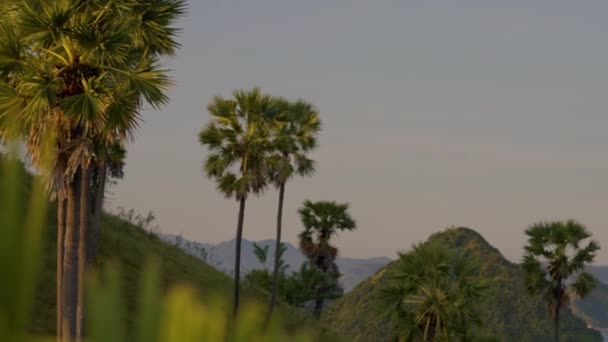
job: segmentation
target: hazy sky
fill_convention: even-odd
[[[588,226],[604,248],[598,261],[608,265],[608,47],[608,1],[530,1],[379,1],[196,0],[189,3],[189,17],[183,21],[182,48],[170,65],[177,83],[170,93],[173,102],[161,111],[147,110],[137,140],[130,145],[125,177],[112,191],[110,205],[156,212],[162,231],[201,241],[218,242],[234,238],[238,206],[217,193],[214,185],[200,172],[206,152],[197,142],[197,133],[210,118],[204,107],[214,95],[229,96],[232,89],[259,86],[273,95],[304,98],[318,105],[324,124],[318,151],[313,156],[318,162],[318,172],[313,178],[295,180],[287,184],[284,227],[287,240],[294,242],[301,227],[296,211],[304,199],[349,201],[359,230],[341,235],[337,241],[343,256],[388,256],[450,225],[473,227],[512,260],[519,260],[525,240],[523,229],[536,220],[576,218]],[[277,192],[270,188],[262,198],[248,201],[244,237],[254,240],[274,237]]]

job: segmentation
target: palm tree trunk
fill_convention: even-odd
[[[554,324],[554,342],[560,342],[560,315],[562,300],[563,292],[562,285],[562,281],[561,277],[558,277],[556,285],[553,292],[554,296],[555,304],[553,316]]]
[[[243,231],[244,215],[246,198],[244,196],[240,198],[240,202],[238,218],[236,239],[235,262],[234,273],[235,271],[234,284],[234,315],[236,316],[238,312],[239,300],[240,269],[241,249],[242,235]]]
[[[93,180],[95,184],[95,192],[91,194],[90,210],[91,214],[91,223],[87,238],[88,247],[87,262],[91,263],[96,256],[98,251],[101,217],[103,206],[105,191],[107,168],[104,162],[100,162],[95,165]]]
[[[80,197],[82,182],[81,183],[82,173],[80,169],[75,172],[74,178],[68,184],[68,188],[65,228],[62,280],[62,292],[61,296],[62,304],[62,324],[61,333],[64,341],[71,341],[75,340],[77,331],[78,282],[78,257],[80,238],[79,239],[80,219]]]
[[[322,310],[324,300],[319,292],[320,291],[317,291],[317,295],[315,300],[314,315],[315,318],[318,319],[320,318]]]
[[[57,224],[56,263],[56,327],[58,340],[62,335],[62,292],[63,265],[64,245],[66,210],[66,199],[62,196],[58,196],[57,203]]]
[[[84,289],[85,275],[87,260],[87,236],[90,234],[87,229],[91,221],[89,213],[90,193],[91,176],[92,172],[90,167],[86,168],[82,167],[80,199],[80,210],[79,214],[80,218],[79,233],[78,264],[78,296],[77,315],[76,322],[77,326],[76,333],[76,341],[80,342],[82,338],[83,334],[84,314],[85,316]]]
[[[561,298],[559,298],[556,304],[554,315],[554,340],[555,342],[559,342],[560,340],[560,320],[561,302]]]
[[[268,315],[267,319],[269,320],[272,315],[276,301],[277,294],[278,290],[279,274],[279,269],[281,256],[280,253],[281,245],[282,223],[282,218],[284,197],[285,187],[284,181],[280,186],[279,191],[279,199],[277,217],[277,221],[276,240],[274,254],[275,252],[273,283],[271,298],[268,311]]]
[[[429,325],[428,324],[428,329],[425,333],[426,336],[425,341],[431,342],[434,341],[436,333],[437,333],[437,322],[435,318],[432,318]]]

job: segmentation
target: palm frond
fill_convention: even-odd
[[[14,25],[1,24],[0,27],[0,47],[0,79],[10,77],[11,73],[19,72],[25,63],[26,49],[27,47],[22,40]]]
[[[152,53],[172,56],[180,45],[177,41],[180,30],[173,26],[179,18],[183,17],[186,11],[186,2],[182,0],[151,0],[153,1],[139,2],[136,6],[126,9],[137,18],[133,23],[137,29],[132,31],[131,39],[136,46],[141,46],[149,48]]]
[[[581,272],[576,278],[575,282],[570,286],[573,290],[575,295],[581,298],[585,297],[597,286],[595,278],[591,274],[587,272]]]
[[[105,124],[105,130],[116,134],[123,140],[133,139],[134,134],[139,128],[142,120],[140,112],[141,102],[139,96],[135,93],[125,90],[113,95],[111,101],[107,106],[105,112],[106,119]]]
[[[92,88],[84,92],[63,98],[60,104],[65,113],[70,117],[78,124],[84,124],[94,122],[102,121],[106,114],[105,110],[107,104],[102,97],[99,96]]]
[[[160,69],[156,61],[150,59],[146,59],[141,61],[139,65],[132,70],[123,73],[122,75],[126,76],[127,88],[132,92],[141,95],[152,107],[157,109],[168,103],[169,99],[166,93],[168,87],[172,84],[167,74],[167,70]]]
[[[19,118],[24,116],[26,108],[28,104],[27,98],[23,96],[12,86],[4,82],[0,82],[0,120],[5,121],[5,128],[9,123],[9,119],[11,124],[19,124]]]
[[[19,26],[22,33],[22,37],[28,42],[32,43],[39,47],[46,48],[50,48],[63,38],[70,33],[70,20],[75,17],[75,2],[65,1],[52,1],[44,5],[34,1],[22,1],[19,13]]]
[[[72,35],[73,39],[78,44],[81,62],[93,65],[118,66],[125,65],[128,59],[130,50],[132,50],[132,42],[128,34],[128,27],[124,22],[109,20],[98,26],[94,26],[89,22],[83,22],[74,28]]]

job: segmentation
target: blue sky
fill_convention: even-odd
[[[608,265],[608,133],[608,47],[605,36],[608,31],[608,1],[360,1],[269,1],[190,1],[190,15],[183,21],[182,48],[170,63],[176,84],[170,92],[172,103],[159,111],[145,110],[144,123],[134,142],[130,145],[125,178],[111,190],[110,206],[123,206],[143,212],[154,210],[164,231],[207,242],[230,240],[235,232],[237,204],[220,196],[200,171],[206,151],[197,144],[196,133],[210,119],[204,108],[214,94],[228,96],[233,89],[259,86],[271,94],[310,100],[319,107],[324,123],[320,148],[313,156],[319,162],[317,176],[288,183],[285,222],[287,240],[294,241],[301,227],[296,212],[303,199],[349,201],[360,229],[340,236],[337,241],[344,256],[390,256],[436,231],[452,225],[475,228],[512,260],[519,260],[525,239],[523,229],[536,220],[575,218],[586,224],[605,248],[598,261]],[[254,199],[247,206],[245,236],[250,239],[272,238],[277,194],[270,188],[261,199]]]

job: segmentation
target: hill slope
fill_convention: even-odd
[[[226,241],[215,245],[183,239],[175,235],[167,235],[161,235],[162,239],[181,248],[189,254],[196,256],[228,274],[232,273],[234,263],[235,245],[235,240]],[[345,291],[349,291],[362,281],[373,275],[382,267],[391,261],[391,259],[384,257],[371,258],[367,259],[351,258],[344,258],[338,257],[336,262],[342,275],[341,280]],[[243,274],[255,269],[272,268],[274,257],[274,250],[275,240],[271,240],[251,241],[243,238],[241,249],[242,256],[241,267]],[[286,264],[290,266],[288,271],[298,271],[302,264],[306,259],[297,247],[287,241],[285,244],[286,248],[283,258]],[[269,246],[268,259],[266,265],[262,265],[254,255],[253,242],[261,246]]]
[[[96,268],[112,261],[120,267],[127,305],[128,325],[135,319],[134,311],[142,264],[150,257],[155,257],[161,261],[162,281],[165,287],[179,283],[188,283],[197,288],[200,298],[204,301],[219,297],[225,298],[230,303],[232,280],[226,275],[196,258],[185,253],[179,249],[164,242],[154,235],[148,233],[140,228],[111,215],[105,215],[102,223],[99,253],[96,262]],[[50,228],[46,237],[45,263],[39,280],[35,308],[30,321],[29,331],[40,333],[55,333],[55,233],[54,216],[51,211],[49,215]],[[281,304],[277,315],[287,331],[305,329],[319,332],[321,340],[333,341],[337,339],[328,329],[314,320],[311,316]],[[256,288],[244,287],[242,293],[243,301],[267,302],[267,294]]]
[[[521,272],[518,266],[505,259],[500,252],[490,245],[475,231],[465,228],[454,228],[432,235],[429,239],[437,242],[450,249],[459,249],[468,257],[479,260],[481,264],[481,274],[489,279],[491,284],[486,297],[480,304],[481,316],[484,320],[484,326],[481,330],[481,334],[496,336],[505,341],[551,341],[551,325],[545,310],[545,305],[526,293]],[[376,341],[385,339],[390,329],[376,300],[382,283],[394,262],[381,269],[378,273],[332,304],[324,315],[331,325],[340,332],[350,335],[357,341]],[[602,341],[600,334],[585,327],[584,322],[567,311],[562,314],[562,328],[565,341]]]
[[[597,286],[588,296],[582,299],[578,299],[573,303],[572,308],[573,313],[594,327],[599,327],[605,330],[608,329],[608,266],[591,266],[586,269],[598,280]]]
[[[585,298],[576,300],[572,307],[573,313],[595,327],[600,327],[604,329],[608,329],[608,286],[602,282],[598,282],[596,288]]]
[[[92,268],[100,268],[109,263],[118,268],[126,307],[126,321],[127,329],[133,327],[136,316],[135,311],[137,298],[139,293],[142,267],[151,257],[160,262],[161,285],[165,288],[178,284],[189,284],[197,293],[203,304],[224,305],[228,314],[231,310],[232,280],[228,276],[198,259],[163,241],[157,235],[146,232],[140,227],[112,215],[103,214],[98,252]],[[47,224],[42,243],[42,259],[36,282],[35,296],[32,311],[29,315],[26,328],[30,333],[46,335],[55,335],[56,328],[56,205],[50,204],[46,217]],[[27,201],[30,197],[33,177],[21,163],[15,175],[5,173],[3,156],[0,149],[0,201],[15,201],[17,214],[27,217]],[[279,319],[282,328],[288,333],[305,330],[311,337],[321,341],[340,341],[344,339],[330,331],[327,327],[310,316],[279,301],[275,316]],[[256,303],[265,308],[269,295],[258,288],[242,286],[241,297],[243,304]],[[7,223],[2,221],[4,213],[0,213],[0,223]],[[11,176],[10,182],[5,181],[7,176]]]

